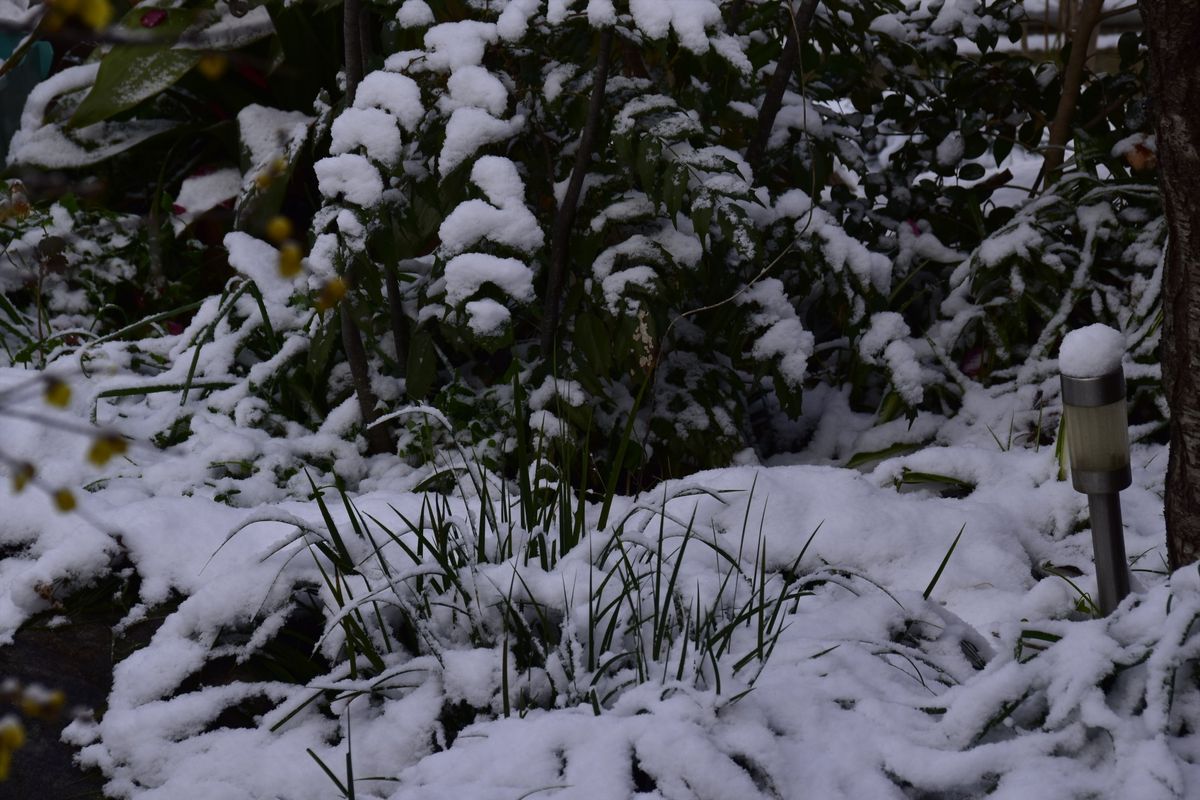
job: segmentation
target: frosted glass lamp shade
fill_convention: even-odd
[[[1073,483],[1077,490],[1091,494],[1117,492],[1129,486],[1131,478],[1125,386],[1122,371],[1118,371],[1094,378],[1078,378],[1062,377],[1064,410],[1064,425]]]

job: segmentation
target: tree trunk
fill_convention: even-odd
[[[1059,104],[1052,122],[1042,172],[1047,188],[1057,181],[1065,156],[1065,147],[1072,137],[1072,124],[1081,93],[1084,73],[1094,32],[1099,24],[1103,9],[1103,0],[1084,0],[1077,27],[1070,30],[1071,51],[1063,72],[1063,83]],[[1069,30],[1065,25],[1072,21],[1069,16],[1064,22],[1063,32]],[[1063,4],[1062,8],[1069,8],[1072,4]]]
[[[793,14],[789,7],[787,24],[788,32],[782,52],[770,79],[760,109],[754,136],[749,145],[747,157],[752,168],[756,173],[760,171],[775,120],[781,108],[784,95],[799,57],[801,39],[807,36],[820,0],[804,0]]]
[[[1200,10],[1194,0],[1142,0],[1141,8],[1150,43],[1151,85],[1156,115],[1160,187],[1166,211],[1169,234],[1162,291],[1164,318],[1162,360],[1164,386],[1170,410],[1170,448],[1165,504],[1169,562],[1172,569],[1200,560],[1200,116]]]
[[[362,22],[362,11],[361,0],[343,0],[343,39],[346,81],[346,106],[352,105],[357,88],[363,77]]]
[[[559,320],[568,262],[570,238],[583,185],[589,166],[604,104],[613,38],[613,29],[607,26],[599,33],[597,62],[594,70],[593,83],[585,125],[581,135],[571,176],[562,202],[557,211],[552,234],[551,259],[549,267],[541,335],[541,351],[543,358],[550,360],[558,331]]]
[[[369,365],[359,328],[354,319],[350,304],[350,299],[347,295],[341,302],[338,311],[340,322],[343,345],[351,371],[351,377],[362,420],[364,437],[367,443],[367,454],[372,455],[395,452],[396,444],[389,431],[382,426],[370,427],[378,415],[377,408],[378,400],[371,387]]]

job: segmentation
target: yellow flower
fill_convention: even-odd
[[[20,721],[15,716],[9,715],[0,720],[0,781],[7,780],[11,771],[12,753],[25,745],[25,731]]]
[[[293,226],[291,221],[288,217],[281,215],[277,215],[267,222],[265,229],[265,233],[268,240],[276,244],[280,244],[291,238],[293,234]]]
[[[197,64],[198,71],[206,78],[214,81],[220,79],[224,74],[228,67],[228,59],[225,55],[217,53],[211,53],[202,56]]]
[[[294,242],[286,242],[280,247],[279,254],[279,271],[282,276],[288,278],[292,278],[298,275],[301,271],[302,266],[303,252],[300,246]]]
[[[347,291],[347,286],[344,280],[339,277],[335,277],[324,285],[317,299],[316,304],[318,310],[323,311],[327,310],[337,305],[345,295]]]
[[[255,176],[254,180],[256,185],[259,190],[266,190],[273,182],[275,178],[287,172],[288,164],[283,158],[277,158]]]
[[[46,388],[44,394],[44,398],[48,404],[61,408],[65,408],[69,404],[71,397],[71,391],[69,386],[65,382],[60,379],[51,377],[46,379]]]
[[[114,456],[125,454],[128,445],[125,440],[116,434],[109,434],[96,439],[92,444],[87,455],[88,461],[97,466],[101,466],[105,464]]]
[[[76,508],[77,502],[72,492],[68,489],[64,488],[60,488],[54,492],[52,496],[56,508],[62,512],[70,512]]]
[[[34,465],[28,462],[23,462],[14,466],[12,474],[12,485],[14,493],[20,493],[29,483],[35,477],[36,471]]]
[[[66,697],[64,691],[56,689],[48,691],[40,687],[31,687],[34,691],[27,691],[21,699],[19,707],[24,715],[31,718],[52,719],[60,714],[65,705]]]
[[[25,730],[19,719],[12,715],[6,715],[0,722],[0,749],[15,750],[24,746],[26,741]]]
[[[66,695],[61,689],[53,689],[43,699],[42,709],[41,710],[44,717],[51,718],[58,716],[62,711],[65,706],[66,700]]]
[[[114,11],[110,0],[78,0],[79,4],[78,17],[86,26],[94,30],[100,30],[107,27],[111,22],[114,15]]]

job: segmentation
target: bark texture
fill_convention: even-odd
[[[1142,0],[1141,8],[1150,43],[1153,100],[1156,114],[1160,186],[1168,222],[1169,234],[1162,292],[1164,320],[1162,358],[1164,387],[1170,410],[1170,449],[1165,504],[1169,562],[1172,569],[1200,560],[1200,6],[1193,0]]]

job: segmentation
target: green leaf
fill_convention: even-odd
[[[1010,138],[998,138],[994,141],[993,148],[993,156],[997,164],[1002,164],[1012,151],[1015,142]]]
[[[659,153],[651,138],[646,137],[639,143],[636,164],[638,175],[642,190],[652,199],[656,197],[657,183],[657,161]]]
[[[437,359],[436,349],[431,336],[427,332],[419,331],[413,338],[410,349],[406,373],[407,394],[414,399],[423,399],[428,395],[433,386],[436,377]]]
[[[869,463],[900,455],[904,455],[920,449],[925,445],[918,443],[897,443],[881,450],[873,451],[864,451],[856,453],[849,458],[846,464],[847,468],[857,468]]]
[[[972,181],[982,179],[986,173],[986,169],[980,164],[976,163],[968,163],[959,170],[959,177],[961,180]]]
[[[964,523],[949,548],[938,567],[936,572],[923,593],[923,599],[928,600],[939,580],[954,551],[958,544],[965,529],[965,523]]]
[[[121,45],[113,47],[102,59],[95,83],[70,120],[69,127],[77,128],[105,120],[158,94],[173,85],[195,66],[203,55],[203,51],[171,49],[180,34],[193,23],[196,11],[189,9],[169,9],[167,19],[152,30],[158,35],[152,44]],[[122,23],[124,27],[131,28],[137,24],[135,20],[153,8],[138,5]]]
[[[584,313],[576,318],[574,325],[574,342],[578,347],[586,360],[589,374],[607,376],[612,367],[612,356],[607,332],[602,322],[594,314]]]
[[[691,216],[694,229],[696,233],[700,238],[702,243],[709,238],[712,218],[714,209],[711,200],[697,207],[693,207]]]

